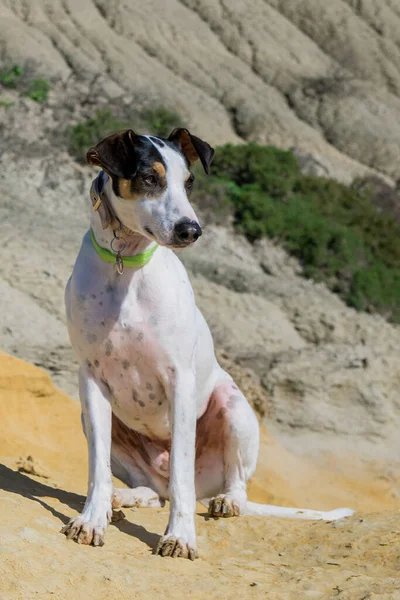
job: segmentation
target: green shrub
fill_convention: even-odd
[[[284,195],[291,190],[294,182],[300,175],[299,167],[293,153],[270,147],[260,146],[254,143],[237,146],[228,144],[219,148],[212,166],[212,173],[221,179],[231,180],[240,187],[247,184],[258,185],[264,191],[275,197]]]
[[[356,184],[348,187],[333,180],[302,175],[292,154],[272,147],[264,147],[252,144],[237,146],[227,145],[218,149],[211,170],[211,176],[194,194],[197,204],[201,206],[202,199],[214,189],[224,189],[233,208],[235,227],[252,241],[267,236],[277,239],[302,262],[304,275],[318,281],[323,281],[349,304],[359,310],[377,311],[396,322],[400,322],[400,226],[392,216],[379,213],[372,201],[369,190]]]
[[[196,174],[195,184],[191,195],[191,199],[196,205],[196,209],[204,224],[213,223],[219,225],[223,225],[232,221],[234,213],[234,208],[230,199],[235,189],[240,190],[233,182],[220,179],[217,177],[207,177],[203,172],[202,167],[198,166],[195,170]]]
[[[172,130],[180,125],[180,117],[175,112],[163,107],[158,107],[154,108],[146,109],[140,112],[139,116],[139,120],[143,122],[144,126],[147,130],[147,132],[160,137],[167,137]]]
[[[0,72],[0,82],[4,87],[16,89],[18,87],[20,92],[24,95],[39,103],[44,103],[48,98],[48,94],[51,88],[50,82],[42,78],[30,78],[32,77],[29,71],[18,65],[15,65]]]
[[[13,89],[17,87],[17,83],[20,79],[23,73],[23,69],[20,65],[15,65],[0,72],[0,83],[4,86],[9,88],[13,88]]]
[[[34,101],[39,103],[43,103],[47,101],[49,92],[51,88],[50,84],[47,80],[40,78],[36,78],[31,81],[25,95]]]

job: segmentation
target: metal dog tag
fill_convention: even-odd
[[[121,275],[122,274],[124,269],[123,260],[121,255],[120,252],[118,252],[116,258],[116,269],[118,273],[119,274]]]

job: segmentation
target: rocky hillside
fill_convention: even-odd
[[[399,177],[400,135],[400,7],[396,0],[290,0],[167,0],[148,0],[144,2],[108,0],[0,0],[0,57],[3,65],[27,64],[43,77],[62,86],[64,101],[76,96],[74,82],[79,81],[79,105],[86,106],[94,101],[112,103],[122,98],[130,105],[161,105],[178,111],[184,122],[214,143],[247,139],[284,147],[295,147],[301,155],[313,154],[319,171],[347,181],[369,169],[377,170],[393,179]]]

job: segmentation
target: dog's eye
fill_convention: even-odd
[[[191,190],[193,186],[194,180],[195,179],[193,174],[191,174],[187,180],[186,179],[185,186],[187,190]]]
[[[155,176],[151,175],[148,175],[144,177],[143,180],[146,185],[151,186],[155,185],[157,183],[157,179]]]

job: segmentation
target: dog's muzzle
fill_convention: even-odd
[[[194,242],[202,235],[202,231],[200,226],[197,222],[185,217],[178,221],[175,225],[174,230],[174,241],[177,246],[182,246],[187,245]]]

